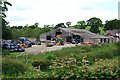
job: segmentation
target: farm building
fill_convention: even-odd
[[[82,29],[67,28],[58,28],[54,30],[47,33],[44,33],[40,35],[40,41],[43,41],[56,39],[56,36],[59,35],[63,38],[65,42],[70,42],[71,44],[72,40],[72,39],[77,38],[79,39],[81,43],[86,42],[91,42],[95,44],[102,43],[110,43],[114,42],[114,38],[112,37],[104,36],[96,34],[86,30]]]
[[[115,38],[116,42],[120,41],[120,29],[116,30],[115,28],[114,30],[110,30],[106,31],[106,36],[111,36]]]

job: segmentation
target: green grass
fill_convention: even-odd
[[[38,54],[32,54],[28,55],[28,58],[31,59],[35,60],[46,59],[47,56],[52,54],[53,55],[54,55],[58,58],[64,58],[69,57],[75,55],[79,57],[88,56],[89,57],[93,57],[98,55],[98,57],[109,58],[111,56],[112,57],[117,56],[115,55],[119,55],[117,49],[118,51],[118,45],[114,44],[104,44],[100,45],[96,45],[90,46],[86,45],[82,46],[78,46],[69,48],[64,48],[60,50],[49,52],[44,53],[40,54],[42,53]],[[108,54],[109,56],[107,56]]]
[[[109,44],[105,44],[93,45],[89,46],[91,45],[87,45],[72,47],[64,48],[60,50],[49,52],[34,54],[24,55],[26,54],[20,55],[22,53],[11,53],[10,55],[6,56],[4,56],[6,59],[11,59],[16,60],[22,63],[23,64],[24,64],[31,70],[31,74],[26,73],[27,77],[29,75],[33,75],[38,77],[36,71],[36,75],[35,73],[34,75],[32,69],[36,69],[32,67],[32,63],[36,61],[37,61],[37,64],[39,64],[43,66],[43,68],[41,68],[41,71],[50,73],[49,72],[49,68],[48,70],[49,63],[50,63],[54,60],[63,60],[67,58],[73,57],[77,60],[81,60],[80,61],[84,58],[90,62],[91,68],[92,70],[96,65],[97,67],[97,63],[100,63],[101,65],[107,63],[109,63],[105,65],[107,65],[114,64],[114,60],[116,64],[117,58],[120,58],[120,52],[118,48],[119,48],[120,44],[120,43],[113,43]],[[46,66],[45,67],[44,69],[44,64],[45,65],[48,65]],[[102,59],[104,61],[99,61]],[[97,62],[96,64],[96,60],[98,60]],[[9,56],[9,58],[7,57]]]
[[[17,55],[21,54],[21,52],[11,52],[10,55]]]
[[[17,56],[17,59],[22,60],[20,61],[24,61],[26,57],[28,60],[29,58],[29,62],[31,62],[35,60],[45,60],[52,57],[52,58],[54,57],[56,59],[62,59],[67,57],[74,56],[79,59],[82,59],[82,57],[87,56],[88,59],[90,60],[94,60],[96,58],[100,58],[98,59],[103,58],[101,59],[109,58],[107,59],[114,57],[118,55],[120,55],[118,51],[118,47],[120,46],[115,44],[111,43],[113,44],[109,44],[95,45],[90,46],[86,45],[73,47],[64,48],[60,50],[49,52],[34,54],[24,55],[18,56],[17,55],[22,54],[18,52],[12,53],[9,54],[14,58],[16,58],[16,57]]]

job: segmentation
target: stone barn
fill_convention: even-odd
[[[86,30],[82,29],[67,28],[58,28],[54,30],[47,33],[40,34],[40,41],[45,42],[47,40],[52,40],[56,39],[57,34],[58,35],[62,35],[61,36],[64,40],[66,42],[70,42],[71,44],[72,40],[72,39],[76,38],[80,39],[80,41],[81,43],[86,42],[91,42],[95,44],[104,43],[112,43],[113,41],[113,37],[104,36],[96,34]]]

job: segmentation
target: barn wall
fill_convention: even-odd
[[[94,39],[83,39],[83,42],[90,42],[94,43]]]

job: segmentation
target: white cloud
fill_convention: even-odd
[[[11,26],[16,25],[24,25],[28,24],[31,25],[35,23],[35,22],[39,22],[39,23],[41,26],[45,24],[54,24],[56,25],[57,23],[70,21],[74,24],[78,23],[76,22],[82,20],[87,20],[92,17],[97,17],[103,20],[103,21],[108,20],[114,19],[117,18],[117,6],[118,0],[85,0],[8,0],[8,2],[12,3],[13,6],[11,7],[9,7],[9,11],[7,13],[7,21],[9,21]]]

